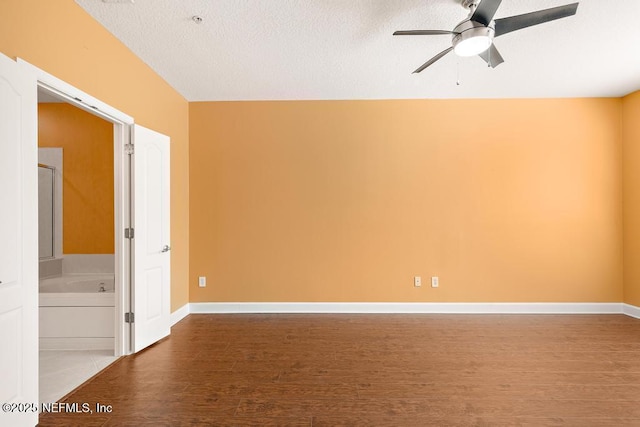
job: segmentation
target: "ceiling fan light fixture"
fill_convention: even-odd
[[[492,42],[491,38],[485,35],[484,36],[480,35],[482,36],[477,36],[468,38],[459,42],[454,48],[454,52],[459,56],[464,57],[468,57],[477,55],[487,50],[491,46]]]
[[[477,55],[485,51],[491,47],[493,41],[494,31],[492,27],[477,26],[473,26],[453,36],[452,42],[455,54],[462,57],[467,57]]]

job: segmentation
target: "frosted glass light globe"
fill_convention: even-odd
[[[455,46],[454,51],[457,55],[463,57],[467,57],[477,55],[487,50],[491,46],[492,42],[491,38],[486,35],[480,35],[468,38],[461,41]]]

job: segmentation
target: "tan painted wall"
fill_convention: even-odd
[[[191,260],[190,301],[576,301],[618,302],[622,299],[621,99],[570,99],[566,100],[430,100],[283,102],[215,102],[190,104]],[[429,288],[428,276],[440,276],[440,289]],[[197,288],[199,275],[208,276],[208,288]],[[413,288],[413,275],[423,276],[423,288]]]
[[[623,141],[624,163],[623,167],[624,177],[623,183],[624,193],[624,302],[640,307],[640,92],[636,92],[623,98]]]
[[[122,111],[134,117],[137,123],[171,136],[171,162],[172,280],[171,305],[173,311],[188,302],[189,234],[189,161],[188,102],[113,36],[71,0],[3,0],[0,4],[0,52],[12,58],[20,57]]]
[[[113,124],[68,104],[38,104],[38,145],[42,147],[62,147],[63,154],[63,254],[114,254],[114,143]]]

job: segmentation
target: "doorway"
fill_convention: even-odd
[[[117,323],[115,315],[115,268],[114,173],[114,124],[89,112],[84,111],[39,87],[38,94],[38,152],[39,280],[39,394],[40,402],[55,402],[115,360],[115,330]]]
[[[25,68],[35,72],[39,91],[64,101],[72,106],[105,120],[113,126],[113,150],[114,260],[113,264],[114,276],[114,356],[119,357],[137,352],[170,334],[170,161],[170,137],[135,124],[132,118],[18,58]]]

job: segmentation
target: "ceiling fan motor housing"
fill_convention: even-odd
[[[493,21],[487,26],[469,19],[466,19],[457,25],[453,31],[452,43],[456,54],[460,56],[473,56],[481,53],[488,49],[491,45],[495,34],[494,23]]]

